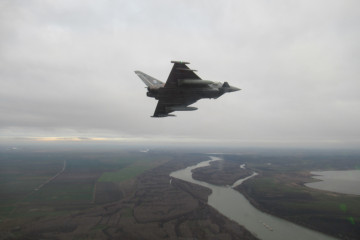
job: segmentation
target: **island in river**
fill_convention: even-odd
[[[239,191],[256,207],[260,210],[304,226],[336,237],[342,239],[360,239],[360,197],[353,195],[347,195],[312,189],[305,186],[306,183],[316,181],[312,177],[311,170],[318,169],[336,169],[353,168],[359,164],[359,155],[350,155],[346,156],[332,155],[331,156],[318,153],[292,155],[288,153],[279,153],[277,154],[262,156],[258,154],[223,155],[224,161],[220,162],[214,162],[210,166],[194,170],[193,178],[214,184],[231,186],[234,182],[235,177],[230,176],[241,174],[245,176],[249,174],[249,169],[260,173],[254,178],[252,178],[235,188]],[[244,164],[247,165],[245,169],[238,167]]]

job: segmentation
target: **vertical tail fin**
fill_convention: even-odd
[[[158,88],[164,86],[164,83],[144,73],[140,71],[135,71],[135,72],[146,85],[151,88]]]

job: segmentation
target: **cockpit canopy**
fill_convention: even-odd
[[[214,82],[208,86],[215,88],[220,88],[223,84],[220,82]]]

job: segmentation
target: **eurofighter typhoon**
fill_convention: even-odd
[[[216,99],[225,93],[238,91],[240,89],[229,85],[227,82],[221,83],[202,79],[194,73],[196,70],[191,69],[187,66],[188,62],[171,61],[174,65],[165,84],[162,82],[140,71],[134,71],[146,85],[148,90],[147,95],[148,97],[152,97],[158,100],[158,102],[153,117],[161,117],[176,116],[170,113],[176,111],[190,111],[197,110],[197,108],[190,105],[203,98]]]

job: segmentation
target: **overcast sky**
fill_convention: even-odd
[[[163,141],[192,141],[254,145],[272,144],[299,146],[347,146],[360,147],[360,4],[359,0],[275,1],[239,1],[151,0],[113,1],[65,0],[31,1],[1,0],[0,8],[0,138],[28,137],[69,138],[77,137],[121,139]],[[171,60],[190,61],[189,67],[198,70],[198,75],[204,79],[226,82],[243,90],[234,93],[226,94],[216,100],[203,99],[194,104],[199,110],[191,112],[176,112],[176,118],[151,118],[157,101],[146,96],[145,86],[133,71],[139,70],[165,82],[172,66]]]

